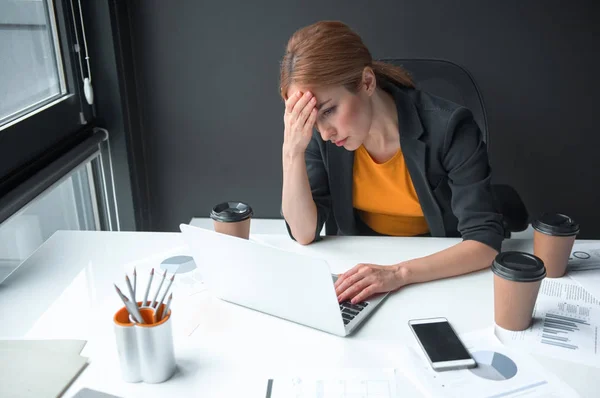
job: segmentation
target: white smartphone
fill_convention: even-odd
[[[408,323],[419,344],[425,353],[432,367],[436,371],[441,371],[471,368],[476,367],[476,363],[455,332],[446,318],[434,318],[410,320]]]

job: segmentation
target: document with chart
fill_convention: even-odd
[[[518,397],[571,398],[579,396],[570,386],[560,380],[553,374],[547,371],[538,363],[530,357],[503,345],[494,335],[494,330],[490,328],[485,330],[477,331],[460,335],[461,339],[477,363],[477,368],[442,372],[437,372],[433,370],[420,350],[416,349],[411,349],[412,355],[405,355],[406,366],[403,367],[404,375],[419,386],[420,391],[427,397],[444,397],[469,398],[473,397],[500,398]]]
[[[580,271],[600,269],[600,245],[596,243],[589,243],[578,241],[576,241],[569,257],[568,264],[568,271]]]
[[[577,282],[596,298],[600,300],[600,244],[596,243],[582,243],[576,241],[570,257],[567,269],[569,278]]]
[[[498,338],[506,345],[521,348],[540,354],[593,366],[600,367],[600,359],[598,335],[598,331],[600,324],[600,301],[590,294],[576,282],[568,278],[546,279],[542,283],[534,311],[532,325],[524,331],[514,332],[497,327],[495,331]]]
[[[337,398],[341,397],[382,398],[397,398],[396,378],[394,369],[307,369],[298,372],[292,376],[280,376],[269,380],[266,397],[271,398],[286,398],[290,397],[301,398]]]

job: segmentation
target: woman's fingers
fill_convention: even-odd
[[[313,108],[311,112],[310,110],[310,115],[306,121],[306,123],[304,126],[304,134],[310,136],[312,136],[312,131],[314,126],[315,128],[315,124],[317,121],[317,112],[318,114],[317,108]]]
[[[312,130],[316,122],[317,114],[317,109],[313,107],[304,127],[304,134],[307,135],[312,135]]]
[[[295,93],[286,100],[285,105],[285,113],[287,114],[291,114],[294,107],[297,102],[301,97],[302,93],[299,90]]]
[[[300,98],[295,104],[292,110],[291,114],[290,123],[295,124],[299,118],[301,113],[309,102],[313,97],[311,93],[307,91]]]
[[[298,126],[303,126],[310,115],[311,112],[314,108],[316,104],[316,98],[312,97],[307,103],[303,109],[301,110],[296,122]]]
[[[339,276],[334,285],[334,286],[337,290],[337,287],[341,285],[347,278],[353,275],[358,272],[358,269],[364,264],[358,264],[349,270]]]
[[[355,273],[351,276],[347,277],[343,282],[336,287],[335,292],[336,290],[336,295],[339,296],[347,289],[352,285],[365,277],[365,275],[366,274],[357,272],[358,273]]]
[[[363,301],[374,294],[385,290],[389,284],[392,273],[384,267],[372,264],[359,264],[350,270],[337,280],[335,285],[336,289],[336,293],[339,302],[351,299],[352,304]]]
[[[373,294],[378,293],[376,285],[372,284],[365,288],[357,295],[353,298],[352,297],[351,303],[354,304],[364,301],[373,295]]]
[[[335,284],[336,293],[339,302],[345,301],[350,299],[353,304],[364,301],[376,293],[394,291],[405,284],[397,275],[393,267],[371,264],[359,264],[339,277]]]
[[[338,301],[341,302],[346,301],[353,298],[360,293],[363,289],[372,284],[372,278],[365,277],[354,283],[346,289],[338,296]]]
[[[293,94],[286,102],[286,110],[284,116],[284,142],[283,149],[285,153],[300,153],[305,151],[312,137],[312,128],[316,121],[316,114],[313,110],[316,104],[316,98],[309,91],[303,94],[299,93]]]

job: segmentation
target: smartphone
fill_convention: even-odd
[[[476,363],[455,332],[446,318],[441,317],[439,318],[417,319],[408,321],[409,326],[427,357],[432,367],[435,371],[442,371],[471,368],[476,367]]]

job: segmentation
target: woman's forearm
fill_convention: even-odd
[[[402,284],[409,284],[430,281],[460,275],[483,269],[490,266],[498,252],[485,244],[475,241],[467,240],[449,248],[428,256],[407,261],[398,264],[398,275],[405,282]]]
[[[302,244],[309,244],[314,240],[317,223],[317,210],[312,195],[306,169],[304,154],[288,155],[283,153],[283,178],[282,201],[282,211],[285,219],[290,227],[292,234],[296,241]]]

